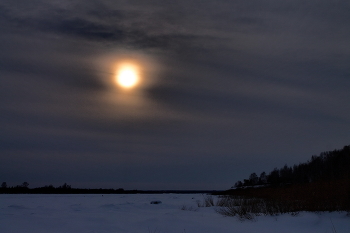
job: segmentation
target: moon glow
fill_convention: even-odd
[[[128,89],[135,87],[138,83],[140,78],[139,75],[138,69],[135,65],[125,64],[127,65],[123,65],[118,68],[116,79],[117,84],[122,87]]]

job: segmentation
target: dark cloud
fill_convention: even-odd
[[[143,24],[147,24],[147,19],[138,19],[140,16],[138,12],[127,12],[122,6],[120,10],[112,9],[102,3],[92,5],[82,9],[78,5],[72,9],[57,9],[47,4],[42,3],[44,10],[37,13],[39,14],[25,14],[17,11],[16,7],[11,6],[1,7],[3,27],[14,28],[18,30],[23,30],[57,34],[58,35],[66,35],[87,40],[92,40],[99,43],[107,42],[116,45],[127,45],[141,49],[146,48],[159,48],[176,49],[190,42],[195,37],[192,35],[181,34],[175,31],[172,35],[160,33],[153,34],[152,31],[148,31]],[[135,23],[130,22],[130,25],[126,22],[133,21],[133,18],[143,21]],[[151,23],[155,23],[155,19],[151,19]]]

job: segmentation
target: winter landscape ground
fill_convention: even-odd
[[[259,216],[253,221],[240,221],[234,217],[225,217],[216,212],[217,207],[198,207],[197,202],[203,202],[204,198],[202,194],[132,194],[88,195],[73,194],[59,195],[55,194],[47,195],[22,194],[10,195],[5,194],[0,196],[0,232],[5,233],[116,233],[120,232],[131,233],[232,233],[276,232],[281,233],[293,232],[306,233],[345,233],[350,231],[350,218],[346,212],[318,213],[302,212],[296,216],[286,215],[272,216]],[[154,201],[160,201],[160,204],[150,204]]]

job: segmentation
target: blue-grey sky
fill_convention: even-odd
[[[142,189],[226,189],[253,172],[270,171],[274,168],[306,161],[314,154],[348,145],[350,140],[350,2],[345,0],[322,1],[232,0],[201,1],[197,0],[113,0],[1,0],[0,8],[0,178],[11,186],[27,181],[31,188],[51,184],[56,186],[66,182],[74,187]],[[132,90],[124,91],[113,82],[117,65],[126,59],[140,65],[142,84]]]

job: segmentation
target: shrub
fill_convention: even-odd
[[[244,189],[238,189],[231,191],[231,195],[221,196],[217,202],[217,204],[220,208],[218,212],[227,216],[237,216],[240,218],[249,219],[253,219],[251,215],[255,216],[264,215],[275,215],[287,213],[296,216],[301,211],[309,211],[313,212],[326,211],[345,211],[350,212],[350,179],[345,179],[343,180],[338,180],[292,185],[281,187],[248,188]]]

